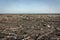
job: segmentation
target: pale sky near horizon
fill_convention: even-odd
[[[60,13],[60,0],[0,0],[0,13]]]

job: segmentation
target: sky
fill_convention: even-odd
[[[60,0],[0,0],[0,13],[60,13]]]

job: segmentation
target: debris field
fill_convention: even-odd
[[[51,14],[0,14],[0,40],[60,40],[60,15],[56,14],[57,15]]]

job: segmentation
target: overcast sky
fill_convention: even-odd
[[[0,13],[60,13],[60,0],[0,0]]]

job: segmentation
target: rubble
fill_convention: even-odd
[[[13,14],[7,15],[8,14],[4,15],[0,15],[0,39],[3,40],[60,40],[60,15],[41,15],[35,14],[37,15],[29,14],[31,15],[25,14],[16,15],[18,14],[14,15],[11,15]]]

